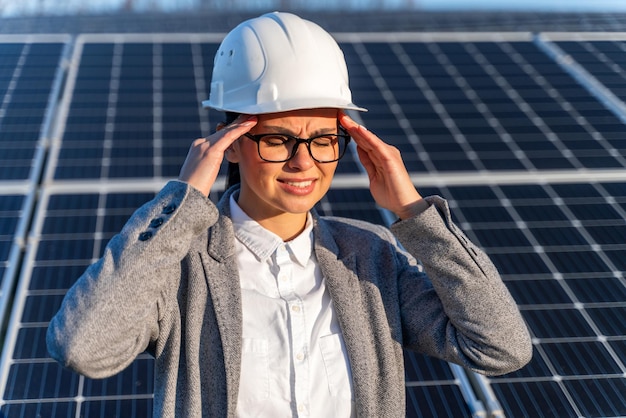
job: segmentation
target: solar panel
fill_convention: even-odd
[[[520,307],[533,336],[535,355],[530,365],[521,371],[506,376],[491,379],[491,385],[508,416],[619,416],[625,412],[624,391],[624,362],[616,350],[623,340],[625,328],[611,332],[597,326],[598,311],[602,313],[602,323],[622,323],[620,308],[625,305],[623,268],[616,266],[610,253],[616,251],[623,255],[623,245],[610,243],[598,244],[588,232],[586,228],[612,225],[619,221],[623,226],[626,213],[606,188],[621,189],[626,183],[568,183],[548,185],[518,185],[495,187],[478,186],[481,190],[477,195],[484,196],[490,194],[491,198],[476,199],[471,196],[475,190],[463,188],[463,195],[455,199],[456,212],[468,230],[493,258]],[[493,207],[505,210],[510,216],[484,220],[477,224],[467,220],[466,215],[477,208],[488,211]],[[615,398],[615,403],[601,400],[595,387],[603,387],[607,398]],[[523,233],[523,238],[482,238],[490,235],[509,235]],[[555,212],[545,218],[537,214],[548,208]],[[458,189],[451,186],[446,191],[454,198]],[[574,239],[564,240],[560,237],[573,235]],[[612,339],[618,341],[618,345],[611,344]],[[527,259],[518,255],[527,253]]]
[[[210,133],[210,126],[215,126],[221,116],[201,109],[199,103],[207,97],[213,57],[220,37],[210,35],[194,37],[195,42],[186,37],[183,43],[169,36],[163,43],[150,35],[103,41],[106,37],[91,42],[89,36],[78,39],[73,58],[77,63],[76,70],[66,87],[66,100],[63,105],[64,119],[57,135],[59,139],[58,158],[48,177],[58,180],[78,178],[89,179],[144,178],[169,178],[177,176],[192,140]]]
[[[45,346],[47,323],[58,308],[65,292],[88,265],[100,256],[107,242],[122,226],[135,209],[154,196],[155,191],[145,186],[140,190],[129,192],[127,185],[121,188],[124,192],[96,193],[91,185],[85,188],[71,186],[52,193],[43,193],[39,202],[40,207],[31,232],[29,249],[26,253],[22,275],[25,279],[21,281],[17,293],[13,327],[8,336],[11,354],[3,372],[2,394],[6,404],[2,411],[5,416],[28,416],[36,411],[54,416],[73,416],[78,407],[85,416],[120,412],[135,416],[150,416],[153,387],[153,359],[143,354],[122,374],[106,380],[87,379],[64,369],[48,357]]]
[[[371,111],[353,116],[400,150],[421,194],[439,194],[447,198],[459,226],[491,256],[521,310],[533,337],[535,356],[526,368],[502,377],[481,378],[437,360],[405,352],[407,416],[614,416],[626,416],[626,320],[626,245],[626,185],[624,133],[626,118],[620,109],[620,53],[624,39],[603,39],[601,34],[458,33],[352,34],[337,34],[348,61],[355,102]],[[48,357],[43,344],[47,325],[66,291],[89,263],[97,259],[109,238],[120,229],[133,210],[152,197],[168,178],[175,177],[193,138],[210,133],[222,116],[197,105],[206,96],[219,35],[80,35],[74,43],[69,65],[37,206],[24,253],[15,240],[16,207],[35,197],[29,189],[14,190],[0,207],[0,250],[5,243],[19,255],[19,280],[0,367],[0,412],[7,416],[149,416],[152,411],[152,358],[143,354],[121,375],[96,382],[63,369]],[[373,203],[353,149],[339,165],[333,188],[317,206],[321,214],[354,217],[385,225],[394,219]],[[566,54],[585,71],[567,65]]]
[[[27,225],[24,219],[27,215],[32,202],[28,195],[28,191],[23,188],[16,190],[6,190],[0,191],[0,319],[3,319],[12,297],[11,290],[14,285],[19,268],[20,255],[23,247]]]
[[[613,142],[616,133],[623,129],[623,123],[536,46],[522,35],[509,42],[484,41],[480,42],[390,42],[354,45],[360,50],[347,53],[353,60],[360,59],[369,71],[369,77],[359,83],[379,86],[381,97],[369,98],[375,94],[368,92],[363,106],[374,106],[374,112],[362,116],[371,129],[403,145],[402,149],[421,159],[416,165],[409,158],[408,165],[416,171],[421,163],[427,171],[478,171],[622,168],[626,166],[621,139]],[[387,105],[393,118],[385,118],[375,110]]]
[[[4,320],[4,315],[12,297],[11,292],[18,274],[20,259],[25,243],[28,225],[34,202],[33,187],[41,172],[44,156],[44,147],[51,118],[51,108],[59,92],[62,73],[59,63],[65,51],[69,37],[60,35],[53,35],[49,37],[0,36],[0,320]]]
[[[39,174],[32,169],[42,157],[38,153],[40,142],[44,140],[49,126],[53,102],[60,86],[60,61],[63,56],[69,37],[58,35],[47,37],[37,37],[28,39],[18,36],[8,36],[0,39],[0,181],[11,181],[26,180]]]

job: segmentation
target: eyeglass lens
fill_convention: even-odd
[[[291,158],[295,153],[294,146],[307,142],[282,135],[268,135],[260,139],[258,143],[259,151],[261,158],[268,161],[285,161]],[[332,135],[327,135],[322,137],[316,138],[308,142],[308,149],[312,158],[320,162],[331,162],[340,159],[344,154],[347,146],[348,140],[342,136]]]

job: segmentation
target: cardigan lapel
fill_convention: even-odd
[[[242,338],[242,315],[240,282],[235,258],[234,235],[232,223],[230,219],[229,196],[225,195],[218,204],[220,215],[217,222],[210,228],[207,252],[209,256],[204,261],[206,270],[205,274],[221,340],[225,366],[228,405],[236,405],[238,393],[240,374]],[[229,416],[234,416],[234,410],[229,412]]]

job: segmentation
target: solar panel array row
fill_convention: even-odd
[[[25,42],[10,36],[0,38],[0,320],[4,317],[5,312],[11,302],[11,293],[19,268],[20,258],[25,244],[29,218],[34,204],[33,187],[41,172],[44,154],[47,145],[45,134],[50,121],[51,99],[59,88],[58,75],[61,71],[60,62],[68,36],[52,35],[38,42]]]
[[[471,416],[478,408],[501,410],[508,416],[618,416],[626,414],[626,277],[626,235],[625,116],[605,101],[606,90],[597,91],[573,76],[567,62],[546,54],[546,44],[580,63],[586,75],[620,98],[624,59],[619,54],[626,42],[619,40],[550,41],[521,34],[456,34],[387,35],[338,34],[348,62],[355,102],[371,111],[357,116],[372,130],[401,150],[421,194],[441,194],[449,200],[459,225],[491,256],[516,300],[533,336],[535,355],[530,365],[516,373],[486,380],[496,397],[495,408],[484,398],[479,406],[467,395],[466,379],[474,379],[441,362],[407,352],[407,416]],[[136,208],[149,199],[167,179],[176,176],[192,139],[208,134],[222,116],[198,107],[208,91],[213,55],[220,39],[211,35],[95,35],[79,37],[75,42],[41,43],[30,41],[0,43],[0,98],[0,148],[24,152],[16,157],[0,157],[1,184],[25,180],[3,195],[0,209],[0,269],[12,270],[10,283],[20,274],[0,369],[0,412],[7,417],[44,416],[150,416],[152,405],[153,360],[144,354],[124,373],[106,380],[90,380],[64,369],[50,359],[45,350],[45,329],[66,291],[87,265],[99,257],[107,242]],[[385,223],[389,218],[374,205],[352,150],[339,166],[335,186],[318,206],[319,212]],[[27,245],[22,252],[24,229],[29,228]],[[60,74],[66,77],[63,91],[58,90]],[[72,57],[64,54],[72,46]]]

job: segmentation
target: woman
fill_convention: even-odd
[[[293,416],[396,417],[405,416],[403,349],[411,349],[455,363],[484,374],[502,374],[518,369],[529,361],[533,347],[516,306],[490,260],[453,225],[445,200],[437,197],[424,198],[415,190],[398,151],[346,115],[345,110],[365,110],[352,104],[344,58],[335,41],[318,26],[288,13],[273,13],[242,23],[225,38],[216,55],[210,99],[204,105],[225,111],[233,122],[221,124],[213,135],[193,142],[179,177],[133,215],[120,233],[110,241],[102,258],[88,269],[69,292],[47,331],[50,355],[65,365],[96,379],[123,371],[144,349],[155,355],[154,415],[170,417]],[[369,176],[371,193],[378,205],[395,213],[399,220],[389,229],[361,221],[318,216],[312,207],[327,193],[339,160],[351,138],[357,143],[358,156]],[[239,183],[229,188],[216,206],[207,199],[225,157],[239,175]]]

